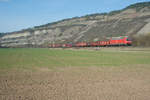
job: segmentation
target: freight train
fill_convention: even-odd
[[[119,37],[112,37],[105,41],[101,41],[91,42],[81,42],[73,43],[59,44],[50,44],[49,47],[52,48],[64,48],[79,47],[102,47],[117,46],[131,46],[132,44],[132,40],[127,36],[121,36]]]

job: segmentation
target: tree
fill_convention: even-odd
[[[4,34],[5,33],[0,33],[0,36],[3,36]]]

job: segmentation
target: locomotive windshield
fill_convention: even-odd
[[[128,36],[127,41],[131,41],[133,40],[129,37]]]

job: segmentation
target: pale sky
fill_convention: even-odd
[[[88,14],[99,13],[108,12],[125,8],[125,7],[135,3],[140,2],[150,1],[150,0],[0,0],[0,32],[8,32],[17,31],[23,29],[40,25],[45,24],[56,21],[68,18],[79,16],[83,16]]]

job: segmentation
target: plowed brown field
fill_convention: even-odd
[[[23,69],[0,70],[0,100],[150,100],[150,67],[147,65],[134,65],[136,66],[114,67],[66,67],[50,69],[48,68],[37,68],[31,71],[32,70],[25,69],[27,70]]]

